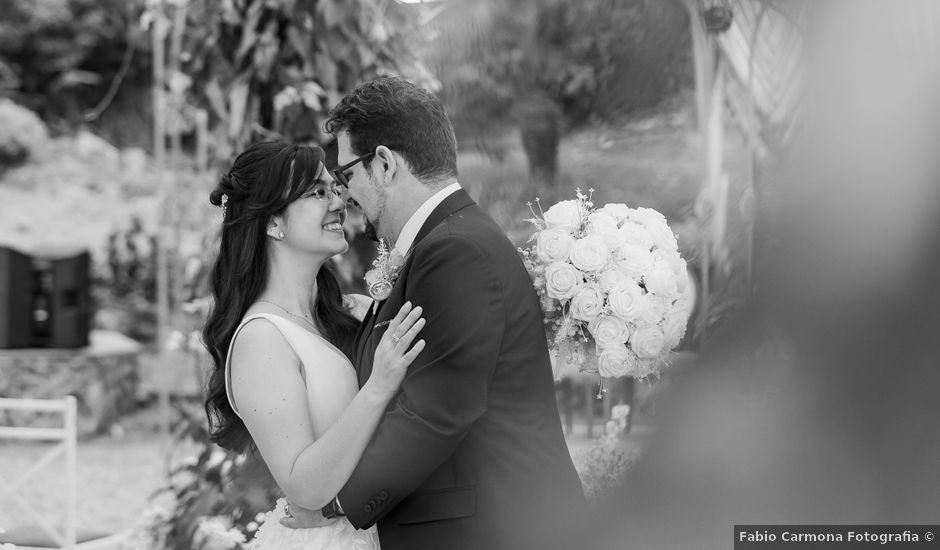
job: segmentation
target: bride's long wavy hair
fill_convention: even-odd
[[[326,156],[321,148],[270,141],[256,143],[250,146],[236,158],[230,171],[222,176],[209,197],[211,204],[222,207],[223,217],[219,254],[210,274],[210,283],[213,305],[203,330],[203,340],[215,364],[207,383],[205,405],[211,440],[222,447],[237,451],[247,451],[253,443],[243,422],[235,413],[227,396],[225,366],[230,345],[235,331],[248,309],[258,298],[265,287],[269,275],[267,225],[272,216],[280,215],[313,184]],[[326,263],[317,274],[317,295],[313,310],[317,327],[326,338],[349,356],[358,323],[345,306],[338,280]]]

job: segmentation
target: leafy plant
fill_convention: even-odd
[[[114,231],[108,237],[106,261],[95,278],[94,293],[100,317],[109,328],[123,331],[133,338],[144,341],[152,341],[156,329],[155,308],[156,294],[155,235],[147,234],[139,218],[133,218],[129,228]],[[110,318],[115,316],[120,317],[117,321]]]
[[[412,29],[412,17],[399,3],[379,0],[357,0],[350,2],[334,0],[192,0],[172,9],[185,11],[185,28],[183,36],[179,72],[169,75],[171,93],[185,98],[179,104],[206,109],[210,114],[210,124],[215,136],[215,158],[226,159],[256,136],[282,136],[295,141],[324,142],[322,127],[329,109],[347,91],[362,81],[383,74],[400,73],[417,80],[428,80],[428,73],[410,53],[405,37]],[[169,18],[172,14],[150,10],[148,18]],[[177,113],[184,118],[188,112],[184,109]]]
[[[207,535],[205,523],[220,517],[225,517],[225,529],[233,529],[250,536],[257,530],[259,515],[268,510],[276,500],[278,489],[260,458],[249,454],[241,454],[228,451],[210,443],[203,416],[175,403],[175,409],[179,416],[173,427],[173,438],[175,446],[196,454],[172,467],[167,474],[167,485],[152,496],[153,505],[132,538],[140,546],[154,550],[189,550],[205,544],[195,544]],[[169,496],[170,507],[159,506],[158,501]]]
[[[0,84],[3,94],[35,111],[54,128],[73,128],[86,123],[84,115],[100,103],[125,65],[121,78],[124,92],[138,93],[142,96],[123,103],[121,111],[112,114],[126,127],[128,122],[122,115],[132,115],[148,105],[143,96],[149,92],[150,69],[148,41],[137,23],[144,0],[9,0],[3,3],[3,15],[0,19]]]

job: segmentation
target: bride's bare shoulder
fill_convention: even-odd
[[[346,294],[344,297],[347,307],[352,315],[361,321],[365,316],[369,309],[372,305],[373,301],[369,296],[358,294]]]

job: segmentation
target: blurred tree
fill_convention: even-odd
[[[442,94],[461,138],[492,154],[500,154],[486,139],[518,126],[534,178],[552,180],[558,143],[563,127],[579,125],[593,117],[606,118],[645,110],[666,99],[691,80],[687,17],[680,3],[645,0],[486,0],[478,2],[449,2],[433,17],[433,36],[425,48],[429,64],[442,83]]]
[[[149,56],[139,54],[140,49],[149,50],[138,21],[143,4],[143,0],[5,0],[0,18],[0,95],[8,97],[38,113],[54,131],[66,130],[88,123],[108,140],[121,144],[146,145],[148,141],[149,109],[141,109],[140,95],[149,94]],[[116,96],[110,90],[119,88],[122,93]]]

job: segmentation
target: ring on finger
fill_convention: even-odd
[[[401,337],[396,334],[393,334],[392,337],[393,342],[397,344],[401,339]]]
[[[287,518],[293,519],[294,517],[290,511],[290,503],[286,502],[284,506],[284,513]]]

